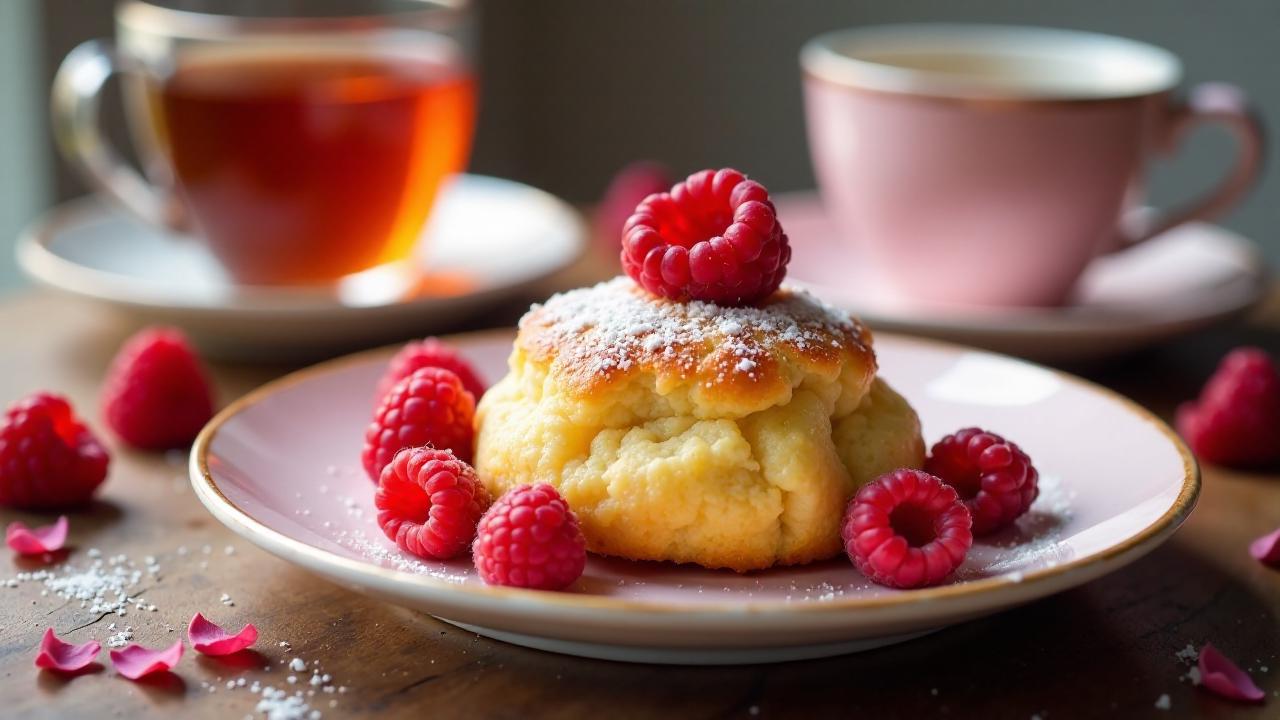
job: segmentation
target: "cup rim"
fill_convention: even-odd
[[[315,17],[282,16],[247,16],[187,10],[165,7],[146,0],[119,0],[115,14],[118,25],[153,35],[177,35],[199,39],[214,39],[239,34],[266,34],[304,32],[335,33],[367,31],[386,27],[389,17],[402,21],[417,20],[429,25],[460,16],[470,9],[473,0],[418,0],[422,8],[390,12],[367,12],[359,14]]]
[[[808,77],[850,88],[922,96],[962,99],[1033,100],[1103,100],[1141,97],[1172,90],[1182,78],[1182,63],[1172,52],[1151,44],[1122,37],[1085,31],[1017,25],[950,23],[911,23],[854,27],[824,33],[809,40],[800,50],[800,65]],[[1079,81],[1028,74],[1018,77],[981,79],[940,69],[909,68],[879,60],[856,57],[856,53],[889,52],[908,49],[914,44],[920,52],[967,53],[1009,57],[1034,54],[1046,58],[1080,57],[1088,52],[1092,63],[1128,64],[1128,73],[1112,73],[1103,80]]]

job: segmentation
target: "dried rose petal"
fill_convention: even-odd
[[[1260,537],[1252,542],[1249,549],[1251,556],[1263,563],[1271,566],[1280,567],[1280,528],[1270,533]]]
[[[64,546],[68,533],[68,518],[62,514],[53,525],[29,528],[24,523],[17,521],[10,523],[6,530],[6,542],[11,549],[23,555],[38,555],[59,550]]]
[[[1210,644],[1206,644],[1200,651],[1198,662],[1201,678],[1201,686],[1222,697],[1238,701],[1261,702],[1265,697],[1265,693],[1255,685],[1251,677],[1218,651]]]
[[[152,650],[134,643],[121,650],[114,650],[110,652],[111,659],[117,671],[126,678],[135,680],[156,672],[167,671],[173,668],[181,658],[184,649],[182,641],[178,640],[174,645],[162,650]]]
[[[247,624],[237,633],[232,635],[197,612],[189,623],[188,636],[194,650],[204,654],[214,656],[228,655],[250,647],[258,638],[258,629],[252,624]]]
[[[79,645],[68,643],[58,638],[52,628],[47,628],[40,644],[40,650],[34,663],[37,667],[62,672],[75,672],[83,669],[95,660],[101,649],[99,642],[92,641]]]

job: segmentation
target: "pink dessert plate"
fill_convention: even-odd
[[[428,613],[485,636],[533,648],[611,660],[685,664],[770,662],[836,655],[883,646],[1048,596],[1120,569],[1166,541],[1193,508],[1200,488],[1197,466],[1187,449],[1158,417],[1116,394],[1075,377],[1018,360],[947,344],[882,334],[875,339],[882,372],[918,409],[930,442],[955,429],[974,424],[1006,434],[1024,447],[1042,473],[1041,496],[1016,527],[978,543],[950,583],[929,589],[898,592],[871,584],[844,559],[741,575],[686,566],[590,558],[584,576],[565,593],[485,586],[466,557],[448,562],[424,562],[401,553],[376,528],[372,485],[360,468],[359,453],[376,381],[386,365],[390,350],[363,353],[312,367],[269,384],[232,404],[206,427],[192,450],[190,469],[195,492],[212,514],[235,532],[277,556],[348,588]],[[491,383],[504,374],[513,333],[500,331],[450,338]]]
[[[952,341],[1045,362],[1087,361],[1134,351],[1238,317],[1264,300],[1269,282],[1265,260],[1256,243],[1214,224],[1197,222],[1177,227],[1137,247],[1095,260],[1079,281],[1073,302],[1059,308],[986,308],[919,305],[902,296],[899,291],[877,285],[876,276],[859,261],[857,248],[841,239],[817,195],[803,192],[776,197],[779,216],[795,250],[788,272],[790,279],[866,321],[873,328]]]

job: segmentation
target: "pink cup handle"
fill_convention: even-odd
[[[1238,203],[1258,180],[1264,155],[1264,134],[1261,122],[1251,107],[1242,89],[1232,84],[1213,82],[1193,86],[1186,102],[1173,105],[1166,121],[1160,151],[1173,153],[1193,128],[1203,123],[1218,123],[1229,129],[1237,139],[1238,146],[1235,164],[1219,184],[1201,198],[1182,207],[1158,214],[1139,228],[1122,231],[1122,247],[1142,242],[1189,221],[1209,219],[1218,216]]]

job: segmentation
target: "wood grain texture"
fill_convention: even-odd
[[[93,510],[72,517],[73,562],[82,562],[88,547],[132,557],[157,556],[162,573],[141,583],[157,610],[99,619],[72,603],[41,595],[38,582],[0,590],[0,717],[133,717],[238,718],[251,714],[257,698],[244,689],[227,690],[224,682],[240,677],[287,688],[285,661],[295,656],[317,661],[348,692],[312,698],[326,718],[527,717],[727,717],[1006,718],[1277,717],[1280,713],[1280,573],[1255,563],[1244,551],[1251,538],[1280,525],[1280,473],[1236,473],[1206,467],[1203,497],[1189,522],[1166,546],[1117,574],[1052,598],[894,647],[842,658],[766,666],[685,668],[620,664],[552,655],[480,638],[427,617],[337,588],[258,550],[225,530],[202,509],[186,483],[184,459],[132,453],[115,445],[111,476]],[[129,328],[87,305],[39,292],[0,302],[0,403],[40,387],[64,391],[98,428],[96,387],[108,359]],[[67,680],[37,670],[31,665],[42,630],[51,625],[71,640],[107,639],[107,623],[135,626],[135,641],[150,645],[173,642],[197,609],[230,627],[252,620],[262,631],[257,657],[246,663],[228,663],[187,653],[171,682],[129,683],[108,670]],[[1223,350],[1246,340],[1280,350],[1266,318],[1253,327],[1219,332],[1086,373],[1166,415],[1195,389]],[[1251,671],[1270,699],[1262,709],[1232,705],[1179,681],[1187,668],[1174,655],[1181,647],[1210,641]],[[287,369],[220,365],[215,370],[221,399],[230,400]],[[34,567],[0,553],[0,581]],[[49,517],[0,509],[0,521],[48,522]],[[516,305],[489,318],[496,324],[519,314]],[[1160,695],[1170,695],[1170,712],[1154,709]],[[219,603],[226,592],[235,605]]]

